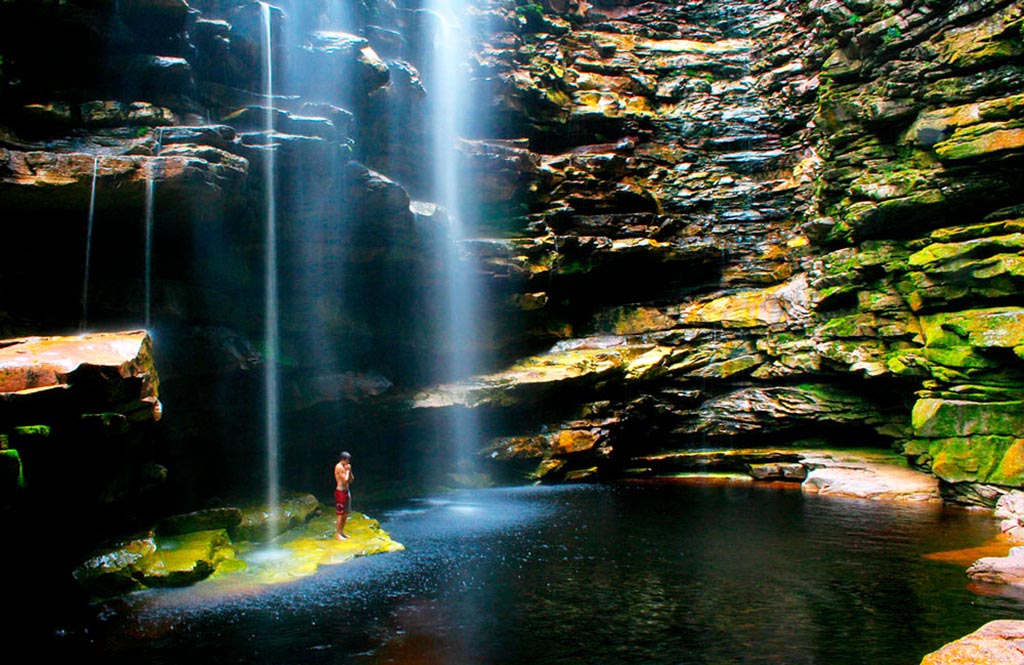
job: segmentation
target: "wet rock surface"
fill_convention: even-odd
[[[951,665],[973,663],[1024,663],[1024,622],[1012,620],[997,620],[984,625],[976,631],[929,654],[921,661],[921,665]]]
[[[268,366],[281,369],[291,480],[309,484],[316,457],[334,457],[338,430],[363,443],[390,472],[394,450],[413,440],[424,457],[446,452],[446,434],[421,435],[469,410],[476,412],[483,457],[500,469],[551,482],[617,479],[666,451],[765,448],[785,450],[863,446],[896,451],[936,478],[946,499],[990,505],[1024,481],[1021,459],[1022,311],[1019,307],[1023,174],[1021,9],[1015,2],[665,2],[521,5],[507,0],[477,1],[466,29],[474,51],[465,73],[467,115],[488,121],[451,147],[475,209],[458,221],[436,201],[429,133],[437,93],[428,46],[439,27],[430,13],[371,1],[343,22],[286,0],[266,10],[251,1],[44,3],[16,0],[0,5],[0,180],[8,253],[0,266],[0,311],[0,331],[11,337],[72,329],[89,323],[110,328],[138,327],[150,311],[162,377],[161,398],[176,413],[157,442],[185,511],[226,485],[252,484],[248,470],[231,468],[261,436],[260,395]],[[745,475],[884,497],[886,489],[858,490],[865,465],[842,477],[784,457],[748,460]],[[265,198],[274,187],[281,280],[281,352],[273,358],[264,347],[268,255]],[[474,321],[444,323],[445,261],[466,266],[483,304]],[[8,488],[33,474],[18,437],[44,439],[44,430],[8,430],[3,459]],[[480,362],[469,377],[453,378],[438,369],[460,352],[455,326],[474,326]],[[119,432],[123,419],[92,411],[81,425]],[[142,276],[148,219],[152,222],[152,274]],[[276,88],[264,89],[266,32]],[[454,224],[465,232],[452,248]]]
[[[78,504],[92,511],[127,506],[158,488],[167,472],[148,451],[147,437],[151,437],[162,413],[151,337],[144,331],[103,333],[66,337],[17,338],[0,341],[0,449],[5,450],[5,459],[19,463],[5,476],[4,497],[16,503],[20,497],[32,497],[32,502],[48,506],[58,501],[68,487],[75,487]]]
[[[347,541],[334,540],[334,517],[311,495],[294,495],[282,498],[276,522],[275,540],[270,550],[262,541],[270,515],[266,505],[229,506],[165,517],[156,529],[96,550],[74,568],[73,578],[94,601],[102,601],[143,589],[190,586],[205,581],[222,585],[284,582],[312,574],[320,566],[344,563],[356,557],[401,550],[404,546],[393,541],[376,521],[360,513],[352,513],[346,525]]]

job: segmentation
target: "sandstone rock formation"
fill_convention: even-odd
[[[349,541],[339,542],[333,539],[333,515],[325,515],[319,520],[320,506],[314,495],[291,495],[281,502],[278,522],[280,539],[275,544],[289,554],[267,564],[256,557],[244,558],[256,545],[249,537],[263,535],[268,517],[266,506],[225,507],[169,516],[161,521],[156,529],[95,550],[74,568],[74,580],[95,600],[107,599],[131,592],[152,588],[190,586],[214,576],[221,584],[288,581],[313,573],[321,565],[342,563],[356,557],[404,549],[402,545],[392,540],[377,521],[355,512],[348,523]]]
[[[895,450],[938,478],[944,497],[990,505],[1022,483],[1020,286],[1022,129],[1021,10],[1014,2],[747,2],[519,4],[510,0],[479,0],[470,11],[466,114],[482,121],[452,146],[473,202],[457,252],[450,248],[452,219],[432,191],[429,129],[439,88],[431,78],[436,16],[383,1],[366,3],[342,26],[321,3],[280,2],[264,27],[259,3],[243,0],[43,4],[17,0],[0,8],[4,100],[0,108],[0,190],[16,219],[5,229],[21,251],[0,267],[4,280],[39,288],[3,290],[0,327],[11,335],[70,328],[79,318],[84,219],[95,184],[93,316],[97,321],[138,324],[142,310],[141,239],[146,187],[155,185],[154,325],[167,369],[163,395],[183,420],[166,424],[174,464],[191,465],[200,449],[235,458],[260,435],[255,398],[264,369],[265,169],[274,162],[281,264],[283,397],[298,459],[332,449],[337,429],[371,441],[418,441],[425,454],[443,452],[445,436],[420,437],[431,426],[467,409],[477,410],[482,454],[548,480],[620,477],[638,459],[680,449],[799,448],[801,442]],[[468,265],[482,304],[473,325],[482,366],[474,376],[455,381],[437,368],[460,351],[442,321],[446,256]],[[186,490],[237,480],[211,471]],[[267,32],[276,88],[264,89]],[[55,63],[58,42],[76,51],[75,63]],[[39,270],[44,247],[66,272]],[[347,387],[355,376],[382,377],[368,390]]]
[[[977,663],[1005,663],[1009,665],[1016,663],[1024,663],[1024,622],[1011,620],[997,620],[986,624],[973,633],[947,645],[928,655],[921,661],[921,665],[955,665]]]
[[[84,511],[129,504],[160,483],[165,472],[147,452],[154,424],[162,416],[151,339],[144,331],[121,333],[100,333],[73,337],[19,338],[0,341],[0,447],[20,461],[21,473],[5,475],[6,484],[0,492],[9,501],[25,492],[43,505],[57,505],[72,487],[77,505]]]

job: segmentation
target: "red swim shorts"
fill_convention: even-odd
[[[349,506],[351,499],[351,494],[349,490],[335,490],[336,510],[336,514],[340,515],[349,513]]]

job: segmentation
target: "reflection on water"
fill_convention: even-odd
[[[1024,618],[1024,600],[1006,594],[986,595],[970,592],[962,566],[926,558],[924,554],[978,546],[997,532],[993,519],[982,514],[920,506],[822,498],[752,487],[675,487],[522,488],[469,491],[417,502],[379,516],[385,529],[408,551],[366,558],[251,595],[220,596],[201,588],[138,594],[91,630],[88,645],[108,662],[181,663],[193,658],[203,662],[408,664],[781,663],[915,664],[927,653],[995,618]]]

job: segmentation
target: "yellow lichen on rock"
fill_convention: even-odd
[[[248,564],[243,568],[231,563],[218,569],[214,578],[222,585],[272,584],[286,582],[314,574],[321,566],[342,564],[358,557],[405,550],[403,545],[391,539],[388,533],[380,528],[379,522],[361,513],[352,513],[347,520],[345,530],[346,540],[335,540],[335,517],[329,510],[311,520],[307,524],[284,536],[283,541],[268,556],[255,547],[244,548],[238,556]]]

